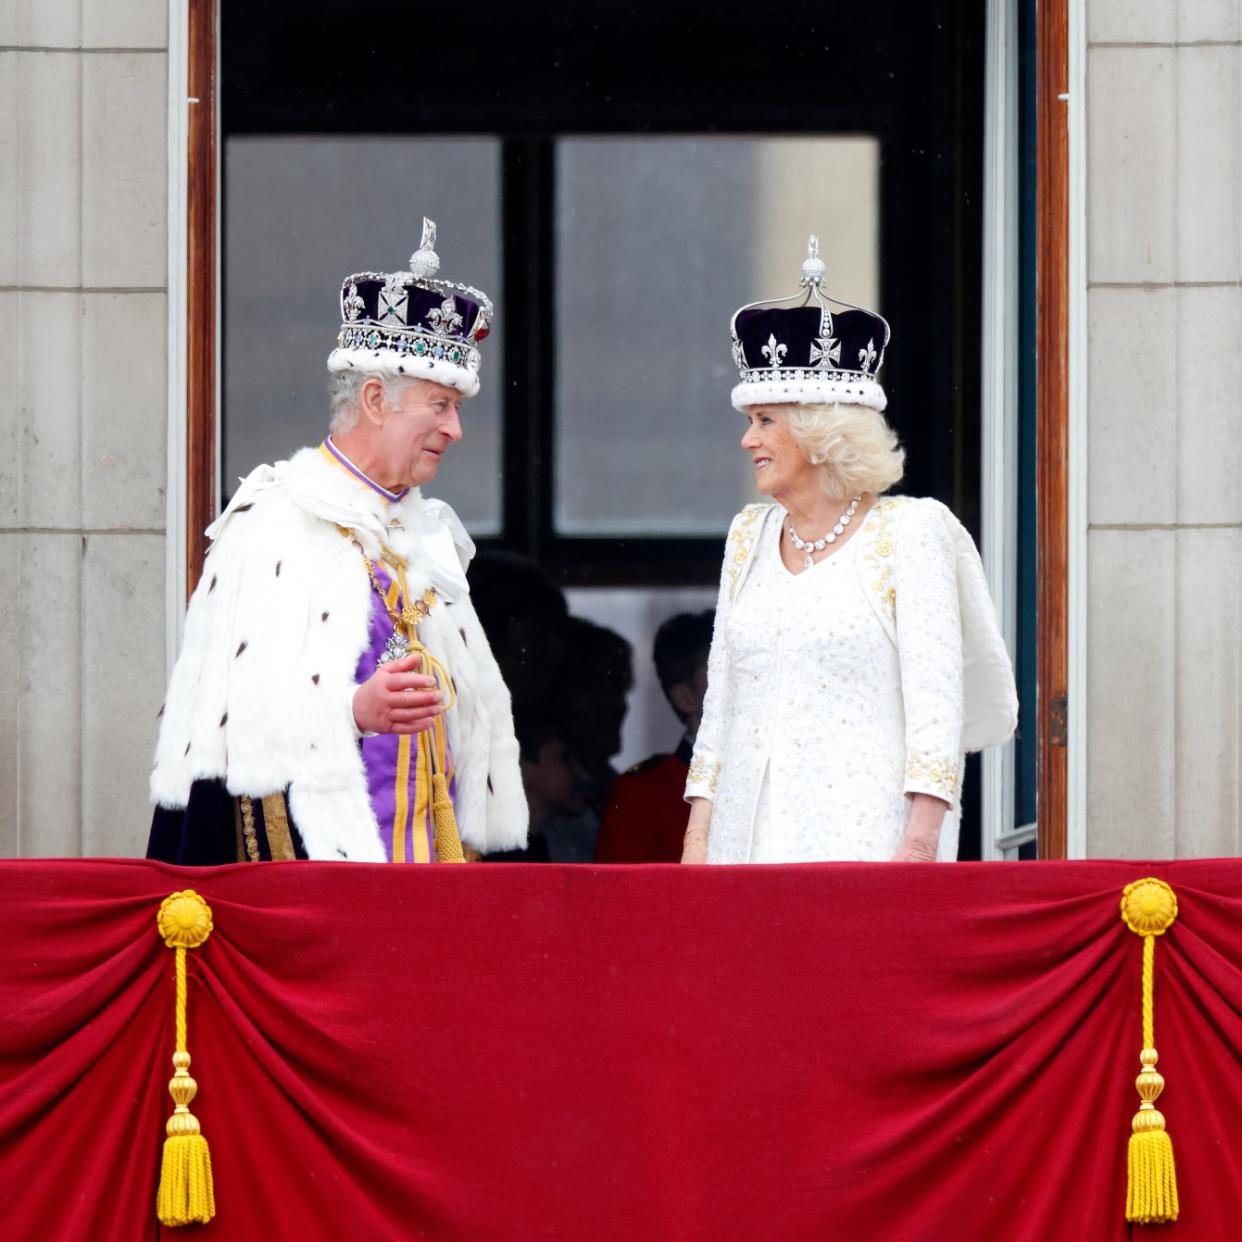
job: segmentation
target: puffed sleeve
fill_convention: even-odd
[[[714,622],[713,635],[707,667],[707,685],[702,718],[695,742],[684,795],[686,801],[699,797],[714,801],[722,762],[726,735],[731,680],[727,637],[731,580],[729,571],[738,519],[734,519],[726,545]]]
[[[958,806],[963,714],[963,665],[961,624],[953,534],[935,502],[915,501],[908,504],[897,531],[894,572],[896,592],[896,631],[905,715],[906,764],[904,790],[907,794],[926,793],[946,801],[952,810]]]

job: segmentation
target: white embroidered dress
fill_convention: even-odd
[[[841,548],[808,570],[793,575],[782,563],[779,546],[786,513],[778,506],[750,506],[735,520],[727,547],[708,673],[708,694],[685,794],[714,800],[707,859],[712,863],[888,860],[897,849],[910,811],[909,793],[929,793],[951,804],[941,833],[939,858],[956,857],[963,744],[963,641],[956,520],[936,501],[881,498]]]

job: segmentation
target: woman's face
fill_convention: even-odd
[[[815,469],[796,444],[789,430],[785,407],[778,405],[751,407],[746,413],[746,428],[741,440],[741,447],[750,457],[754,466],[757,491],[761,494],[774,497],[804,486],[814,477]]]

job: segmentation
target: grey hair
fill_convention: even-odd
[[[824,491],[835,496],[847,496],[865,492],[880,495],[900,481],[904,472],[905,451],[899,445],[897,436],[880,411],[853,404],[836,404],[788,406],[788,424],[794,442],[812,464],[820,468],[820,481]]]
[[[350,367],[343,370],[330,372],[328,379],[328,392],[331,415],[331,434],[345,434],[357,425],[360,409],[361,391],[367,381],[374,379],[381,384],[386,406],[390,409],[395,408],[410,384],[418,382],[416,377],[396,375],[375,371],[365,371]]]

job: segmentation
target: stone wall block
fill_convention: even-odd
[[[0,168],[8,172],[0,181],[0,286],[13,286],[19,283],[20,255],[19,220],[20,216],[20,189],[15,172],[18,168],[20,122],[18,104],[19,70],[20,53],[0,51]],[[8,42],[0,33],[0,46]]]
[[[18,448],[19,524],[24,527],[74,529],[81,526],[82,510],[80,490],[80,369],[83,296],[76,292],[24,292],[18,294],[17,354],[15,428]]]
[[[1177,473],[1176,365],[1177,298],[1172,288],[1148,289],[1096,287],[1089,291],[1089,512],[1091,524],[1170,523],[1175,517]]]
[[[1176,52],[1178,85],[1176,167],[1177,223],[1177,279],[1185,282],[1236,281],[1242,278],[1242,46],[1181,47]]]
[[[167,56],[155,53],[99,53],[83,57],[84,126],[82,244],[84,285],[99,287],[164,287],[166,279],[166,203],[167,163],[165,142],[167,102]]]
[[[1183,523],[1242,523],[1242,348],[1242,285],[1206,287],[1181,287],[1177,291],[1177,521]]]
[[[168,16],[168,0],[88,0],[82,15],[82,44],[89,48],[146,48],[161,49],[167,47]]]
[[[1172,857],[1175,846],[1175,629],[1175,535],[1170,531],[1092,531],[1089,538],[1087,758],[1088,852],[1092,857]]]
[[[84,294],[81,485],[83,518],[86,528],[121,528],[162,529],[165,521],[166,428],[166,297],[163,293],[110,294]]]
[[[82,56],[72,52],[17,52],[16,157],[4,176],[5,192],[17,194],[18,244],[16,270],[5,283],[76,288],[81,282],[80,220],[82,184],[81,140]]]
[[[1174,43],[1176,36],[1176,6],[1168,0],[1089,0],[1087,11],[1087,35],[1089,43]]]
[[[82,696],[82,649],[83,641],[81,579],[83,537],[78,532],[59,534],[2,535],[0,539],[18,543],[18,688],[15,703],[20,739],[18,782],[20,849],[22,856],[78,856],[81,848],[81,788],[80,711]]]
[[[20,518],[22,483],[21,477],[22,465],[20,447],[22,442],[21,411],[22,402],[19,390],[18,359],[18,330],[21,294],[11,291],[0,292],[0,375],[8,376],[8,381],[0,385],[0,531],[21,525]]]
[[[84,816],[82,854],[89,856],[141,856],[145,851],[150,821],[148,781],[164,687],[164,627],[165,549],[163,535],[94,534],[86,536],[82,593],[83,615],[91,620],[83,629],[82,770]]]
[[[1184,530],[1177,532],[1177,633],[1174,653],[1177,681],[1175,759],[1177,836],[1174,850],[1178,857],[1221,857],[1242,854],[1242,829],[1239,818],[1242,734],[1242,616],[1239,595],[1242,560],[1242,529]]]
[[[1242,0],[1177,0],[1177,42],[1188,43],[1206,41],[1236,41],[1242,38]]]
[[[111,0],[0,0],[0,31],[5,31],[4,42],[8,46],[35,47],[74,48],[79,47],[82,22],[81,8],[84,2],[90,4],[109,3]]]
[[[17,707],[19,702],[21,639],[20,611],[21,607],[21,536],[0,532],[0,699],[6,707],[0,714],[0,859],[18,856],[19,836],[19,737],[20,719]]]
[[[1176,82],[1174,50],[1166,48],[1090,48],[1088,52],[1088,263],[1091,282],[1167,282],[1174,278],[1176,262],[1176,221],[1175,152]]]

